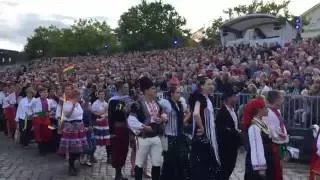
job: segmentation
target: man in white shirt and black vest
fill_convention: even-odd
[[[135,168],[135,180],[142,180],[143,168],[146,158],[151,154],[152,170],[152,180],[160,180],[160,167],[162,164],[162,144],[160,138],[163,132],[163,124],[166,120],[166,116],[162,112],[160,107],[156,100],[156,88],[154,84],[150,78],[146,77],[142,77],[139,82],[140,84],[140,89],[143,93],[143,97],[136,103],[132,105],[131,109],[131,113],[128,119],[128,123],[129,127],[138,137],[138,147],[136,155]]]

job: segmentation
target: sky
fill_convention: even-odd
[[[23,50],[27,37],[31,36],[34,29],[40,26],[48,26],[52,24],[60,28],[70,26],[76,19],[83,18],[95,18],[99,20],[104,20],[113,28],[117,27],[117,23],[121,14],[127,11],[132,6],[139,4],[142,0],[0,0],[0,49]],[[253,0],[162,0],[162,2],[171,4],[175,7],[179,14],[187,19],[187,23],[186,28],[193,30],[197,30],[205,25],[208,26],[213,19],[223,15],[223,10],[241,4],[249,4]],[[292,0],[289,9],[293,14],[297,15],[301,14],[319,2],[318,0]],[[276,2],[280,2],[283,0],[273,0]],[[150,2],[155,0],[146,0]]]

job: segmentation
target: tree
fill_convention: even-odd
[[[109,50],[112,50],[116,48],[116,37],[111,28],[107,24],[105,21],[101,22],[94,19],[80,19],[74,23],[70,28],[64,28],[60,29],[52,25],[48,27],[43,27],[41,26],[35,29],[33,35],[27,39],[27,43],[25,46],[25,53],[29,59],[42,57],[45,56],[70,56],[80,54],[88,54],[86,53],[94,54],[100,51],[104,50],[104,45],[108,43]]]
[[[212,44],[216,44],[220,43],[220,36],[219,29],[222,24],[223,24],[223,20],[222,17],[220,17],[218,18],[213,20],[211,26],[206,29],[205,32],[206,37],[205,38],[201,40],[201,44],[205,46],[212,45]]]
[[[183,30],[182,27],[187,24],[185,18],[181,17],[172,5],[162,3],[161,1],[148,3],[143,0],[139,5],[131,7],[128,11],[122,14],[118,23],[119,27],[116,31],[124,50],[140,50],[159,49],[172,47],[173,39],[178,39],[180,43],[185,40],[188,30]]]

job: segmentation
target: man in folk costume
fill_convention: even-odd
[[[160,180],[160,167],[162,164],[162,144],[160,138],[161,133],[162,135],[162,128],[163,124],[166,120],[165,115],[161,113],[161,109],[156,100],[156,88],[152,80],[147,77],[142,77],[140,80],[140,88],[143,93],[143,97],[136,103],[132,105],[131,109],[131,113],[128,119],[128,124],[130,128],[138,137],[138,146],[136,155],[135,170],[135,180],[142,180],[143,172],[143,168],[145,161],[150,154],[151,156],[152,168],[152,172],[151,172],[153,180]]]
[[[14,84],[8,84],[8,90],[5,97],[3,105],[5,118],[6,122],[6,127],[7,131],[6,135],[7,135],[10,137],[14,138],[14,135],[16,127],[15,117],[16,111],[16,107],[17,99],[15,91],[15,87]]]
[[[312,144],[312,155],[310,165],[310,173],[309,180],[316,180],[320,175],[320,142],[319,133],[320,135],[319,126],[317,125],[313,125],[313,134],[315,138],[315,139]]]
[[[19,103],[18,106],[15,120],[16,120],[18,126],[16,127],[19,127],[20,135],[20,143],[23,147],[27,147],[29,143],[29,142],[32,138],[32,115],[33,117],[32,105],[34,98],[34,92],[32,88],[27,88],[26,91],[26,97],[22,98]]]
[[[111,136],[111,155],[112,167],[115,168],[116,172],[115,180],[125,180],[128,178],[124,178],[122,174],[122,168],[124,167],[129,147],[129,131],[126,120],[129,114],[129,108],[133,101],[129,98],[129,84],[124,81],[119,80],[116,84],[117,92],[118,90],[119,95],[112,97],[109,101],[108,113],[109,121],[109,128]]]
[[[39,151],[40,155],[45,155],[49,151],[48,147],[50,147],[50,142],[52,138],[52,132],[50,128],[49,130],[49,125],[51,125],[50,117],[49,115],[51,107],[50,101],[47,99],[48,95],[48,93],[47,89],[43,88],[39,88],[38,93],[39,91],[40,97],[35,99],[34,100],[32,106],[32,110],[34,114],[33,117],[33,123],[34,133],[35,139],[38,144]]]
[[[273,142],[272,147],[273,157],[274,175],[273,179],[276,180],[282,180],[283,178],[283,172],[282,174],[283,166],[283,157],[285,150],[285,146],[289,141],[289,137],[286,130],[283,117],[282,116],[279,109],[282,104],[284,100],[284,98],[281,92],[279,91],[269,91],[267,96],[267,100],[269,104],[268,112],[268,116],[266,117],[266,121],[271,133],[272,140]]]
[[[218,177],[222,180],[229,180],[230,177],[235,167],[238,153],[238,149],[241,143],[241,138],[240,134],[241,132],[238,128],[238,119],[234,109],[235,104],[236,106],[237,99],[236,92],[231,88],[225,91],[222,98],[223,98],[224,103],[219,111],[218,111],[215,122],[216,126],[217,139],[219,152],[219,156],[221,161],[221,169],[222,167],[221,175]]]

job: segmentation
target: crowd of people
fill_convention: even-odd
[[[130,146],[131,149],[131,174],[137,180],[141,180],[144,175],[156,180],[190,179],[219,180],[229,179],[236,165],[239,148],[243,146],[247,152],[244,179],[251,180],[265,179],[272,180],[282,180],[282,160],[285,147],[289,139],[284,123],[286,117],[281,114],[280,110],[285,94],[311,96],[320,96],[320,39],[309,39],[297,44],[289,43],[282,46],[276,43],[253,47],[242,45],[232,47],[184,48],[143,52],[120,53],[111,55],[48,58],[30,62],[28,66],[12,67],[0,71],[0,112],[1,128],[8,137],[18,139],[23,148],[27,148],[32,138],[37,142],[40,155],[57,152],[69,160],[69,175],[76,176],[79,170],[74,164],[78,158],[81,164],[89,166],[96,162],[94,155],[97,146],[104,146],[108,155],[108,162],[115,168],[116,180],[126,179],[122,173]],[[248,93],[252,95],[244,107],[241,117],[236,112],[238,99],[237,93]],[[214,91],[222,93],[222,102],[218,108],[211,95]],[[144,171],[147,159],[152,163],[152,169],[149,175]],[[165,92],[161,99],[157,98],[157,92]],[[315,143],[315,153],[320,147],[320,143]],[[320,166],[313,162],[312,170]]]

